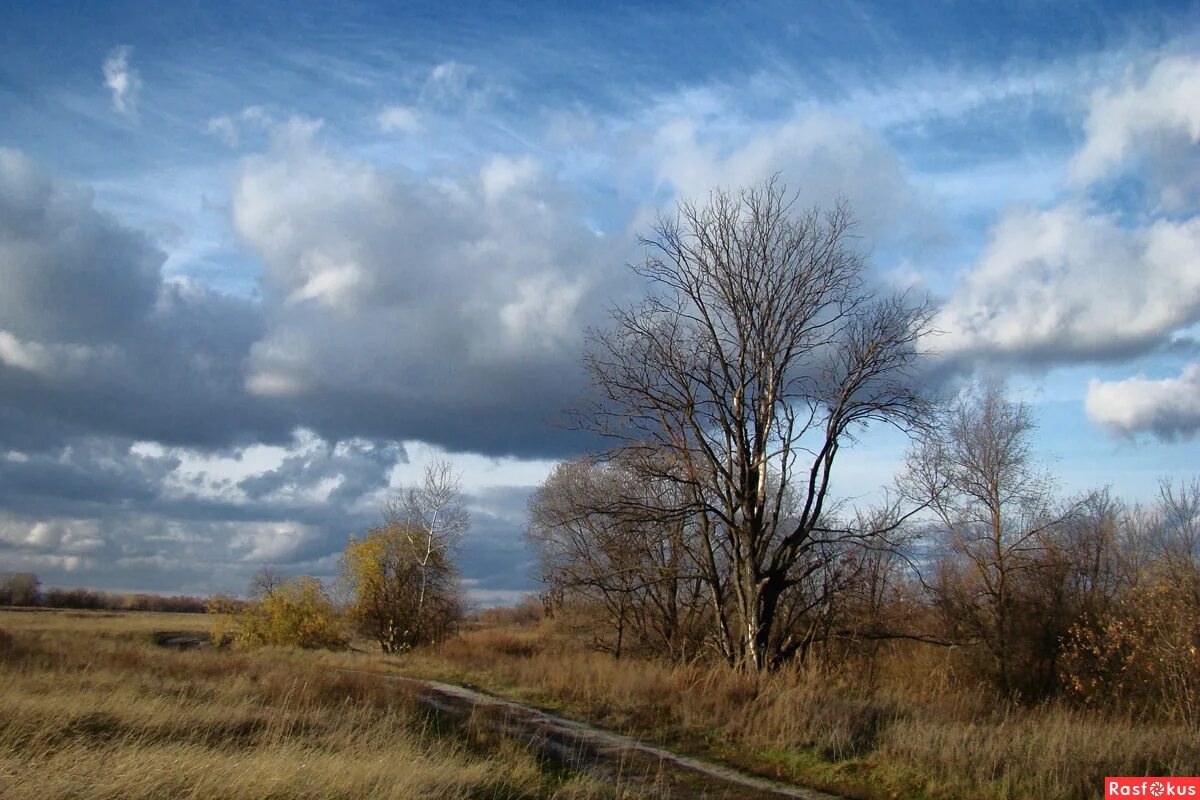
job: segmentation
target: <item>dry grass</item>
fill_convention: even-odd
[[[59,612],[0,613],[0,798],[153,798],[499,798],[604,796],[603,789],[590,781],[545,770],[533,755],[509,743],[464,738],[432,723],[398,687],[375,677],[332,671],[307,654],[282,651],[235,653],[212,650],[176,652],[153,646],[152,631],[203,631],[208,620],[186,615]]]
[[[635,660],[616,662],[604,655],[584,652],[537,626],[474,630],[438,649],[414,654],[394,663],[406,671],[473,682],[644,737],[727,758],[754,769],[860,797],[914,797],[992,800],[1002,798],[1093,798],[1100,792],[1104,775],[1195,774],[1200,771],[1200,733],[1187,727],[1146,723],[1117,715],[1087,714],[1051,704],[1035,708],[1007,707],[981,687],[956,684],[953,660],[962,655],[934,648],[899,647],[877,662],[876,669],[817,667],[783,671],[762,680],[718,666],[678,666]]]
[[[536,624],[474,630],[440,647],[395,660],[378,656],[263,650],[247,653],[212,651],[176,652],[153,647],[150,634],[161,630],[204,632],[209,620],[191,615],[0,611],[0,798],[399,798],[612,796],[612,788],[546,770],[531,754],[511,744],[437,728],[394,683],[330,669],[334,665],[402,671],[475,683],[646,738],[721,757],[763,772],[858,796],[977,800],[1096,797],[1105,774],[1196,774],[1200,769],[1200,737],[1195,730],[1058,707],[1006,708],[980,688],[955,682],[955,653],[929,648],[899,648],[879,660],[874,671],[809,667],[759,679],[723,668],[624,660],[587,652]]]

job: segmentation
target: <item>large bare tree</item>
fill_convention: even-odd
[[[653,478],[675,482],[694,512],[711,572],[714,617],[729,658],[760,670],[774,665],[801,647],[801,637],[784,628],[781,606],[793,591],[822,573],[840,553],[842,543],[871,533],[829,524],[830,495],[838,453],[866,426],[879,422],[910,431],[921,424],[928,407],[913,377],[918,341],[929,329],[932,309],[903,295],[874,292],[867,276],[867,263],[852,241],[853,221],[848,207],[840,203],[827,212],[797,210],[783,184],[775,179],[735,192],[713,191],[706,204],[681,203],[675,216],[661,218],[646,240],[647,257],[632,269],[649,284],[646,300],[632,307],[613,309],[611,327],[591,333],[586,365],[602,397],[579,416],[585,426],[615,438],[625,457]]]

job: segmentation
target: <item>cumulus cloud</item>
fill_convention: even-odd
[[[1196,146],[1200,141],[1200,56],[1175,56],[1161,59],[1141,82],[1130,77],[1120,86],[1101,89],[1092,99],[1085,127],[1086,141],[1070,163],[1070,175],[1077,184],[1089,184],[1109,176],[1132,161],[1152,170],[1161,190],[1164,204],[1171,208],[1180,208],[1196,198],[1200,185],[1200,171]]]
[[[1173,332],[1200,319],[1200,218],[1178,223],[1161,220],[1141,229],[1125,229],[1110,217],[1091,215],[1069,205],[1043,211],[1020,209],[1009,210],[995,226],[981,259],[961,280],[935,323],[945,333],[929,344],[945,355],[960,357],[1001,358],[1044,365],[1129,356],[1142,353],[1166,341]]]
[[[258,307],[250,301],[223,295],[190,280],[163,280],[164,254],[143,236],[96,209],[89,191],[48,174],[19,152],[0,149],[0,310],[0,441],[31,448],[53,446],[67,436],[101,432],[173,443],[227,443],[248,434],[279,440],[294,426],[286,409],[269,408],[243,391],[243,363],[261,328]]]
[[[1149,379],[1140,376],[1116,381],[1102,381],[1093,379],[1089,384],[1086,405],[1087,414],[1094,422],[1104,425],[1115,434],[1126,435],[1145,432],[1167,441],[1194,436],[1200,429],[1200,363],[1191,363],[1176,377]]]
[[[690,108],[662,124],[656,131],[650,155],[656,165],[659,182],[684,198],[701,199],[714,187],[734,188],[756,183],[778,172],[802,206],[825,205],[841,197],[850,202],[860,223],[860,232],[877,244],[880,239],[906,235],[933,224],[895,151],[878,135],[856,120],[817,111],[804,112],[778,125],[766,126],[748,135],[741,129],[708,131],[705,121],[713,113]]]
[[[1175,334],[1200,320],[1200,217],[1196,217],[1195,190],[1200,184],[1196,147],[1200,134],[1200,58],[1168,57],[1161,59],[1141,82],[1128,77],[1121,85],[1101,89],[1091,97],[1084,142],[1070,163],[1070,195],[1058,205],[1047,209],[1009,208],[1000,217],[979,260],[960,276],[936,323],[945,334],[930,344],[953,363],[979,363],[1000,359],[1012,365],[1040,368],[1061,364],[1129,358],[1167,346]],[[1097,210],[1088,192],[1106,178],[1119,176],[1140,181],[1149,192],[1129,194],[1135,200],[1120,214]]]
[[[478,173],[453,181],[416,180],[328,151],[306,134],[280,138],[269,153],[247,160],[233,190],[233,215],[237,232],[262,261],[267,330],[251,350],[245,387],[256,397],[286,399],[319,429],[338,437],[356,432],[371,436],[424,439],[458,449],[529,454],[555,449],[548,439],[570,440],[552,424],[584,388],[579,363],[582,327],[591,322],[611,284],[604,276],[621,262],[608,241],[583,227],[569,212],[570,197],[531,160],[492,159]]]
[[[142,235],[97,209],[89,191],[54,176],[13,150],[0,152],[0,367],[0,559],[42,571],[48,582],[73,582],[71,570],[86,570],[93,585],[178,591],[237,590],[256,564],[269,560],[296,572],[330,574],[347,535],[377,522],[409,437],[478,453],[561,454],[579,445],[551,424],[581,389],[578,336],[615,285],[607,269],[622,269],[609,241],[573,220],[570,196],[532,160],[497,158],[456,179],[414,179],[337,155],[314,144],[320,122],[297,119],[274,128],[268,153],[246,160],[235,185],[234,221],[246,245],[262,256],[261,301],[223,295],[187,278],[163,278],[163,253]],[[462,569],[486,591],[517,591],[528,583],[514,519],[484,507]]]
[[[119,113],[133,117],[137,117],[137,106],[142,84],[139,72],[130,65],[132,48],[125,45],[114,48],[104,62],[102,68],[105,86],[110,90],[113,108]]]

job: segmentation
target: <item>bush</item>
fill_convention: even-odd
[[[322,583],[315,578],[305,576],[286,581],[258,601],[238,608],[226,600],[214,598],[209,609],[219,615],[213,634],[214,642],[220,643],[231,639],[238,647],[277,646],[311,649],[343,649],[349,644],[340,618]]]
[[[1195,623],[1200,617],[1200,593],[1163,580],[1132,590],[1112,612],[1101,617],[1090,617],[1072,626],[1061,658],[1063,682],[1069,694],[1085,705],[1098,707],[1123,706],[1131,710],[1147,711],[1152,715],[1200,727],[1200,627]]]

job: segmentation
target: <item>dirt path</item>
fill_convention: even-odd
[[[524,742],[567,767],[630,785],[641,784],[675,798],[728,798],[790,797],[805,800],[841,800],[836,796],[815,790],[788,785],[746,774],[728,766],[703,759],[679,754],[621,735],[463,686],[387,675],[388,680],[400,682],[411,688],[423,705],[443,716],[485,726],[489,730]]]

